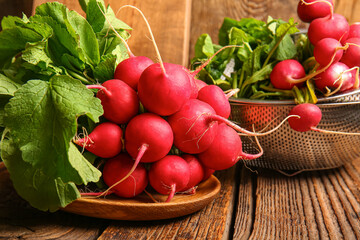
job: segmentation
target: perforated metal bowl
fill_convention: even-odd
[[[282,170],[313,170],[335,168],[355,159],[360,157],[360,136],[332,134],[326,134],[312,131],[304,132],[297,132],[291,129],[286,121],[276,132],[263,136],[257,137],[264,151],[264,155],[257,159],[245,162],[246,166],[251,166]],[[261,101],[242,99],[230,99],[232,110],[230,119],[236,122],[241,126],[251,131],[253,123],[257,131],[261,130],[270,123],[269,127],[272,128],[279,124],[288,114],[295,105],[294,101],[287,100],[281,101]],[[323,99],[317,104],[322,111],[323,116],[318,128],[335,131],[352,132],[360,132],[360,102],[355,99],[360,96],[359,91],[353,93],[347,93],[343,95],[339,95],[330,99]],[[243,145],[243,151],[249,153],[256,153],[258,149],[253,137],[242,137]]]

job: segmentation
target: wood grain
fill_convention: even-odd
[[[251,175],[241,179],[239,189],[239,195],[238,210],[236,216],[234,238],[239,239],[262,239],[266,238],[277,239],[359,239],[360,223],[360,180],[360,159],[339,168],[325,171],[303,173],[293,177],[284,176],[279,173],[268,171],[262,171],[256,177],[256,194],[251,198],[249,194],[255,186],[249,179]],[[255,202],[254,207],[255,213],[252,221],[243,220],[250,214],[247,206],[251,200]],[[252,226],[250,235],[248,228],[242,228],[240,223],[248,221]],[[243,171],[241,175],[249,175],[249,173]]]

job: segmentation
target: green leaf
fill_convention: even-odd
[[[16,55],[22,51],[25,47],[27,43],[33,43],[41,41],[44,37],[39,34],[31,29],[19,27],[13,27],[15,28],[6,29],[0,32],[0,68],[2,68],[4,64],[12,59]]]
[[[197,40],[196,44],[195,45],[195,57],[198,58],[202,59],[203,58],[209,58],[214,54],[214,50],[213,45],[211,38],[208,34],[202,34]]]
[[[77,129],[76,119],[81,115],[85,114],[96,123],[102,113],[102,108],[99,100],[93,97],[93,93],[84,86],[80,81],[64,76],[55,76],[48,82],[33,80],[29,81],[18,90],[5,108],[6,113],[4,121],[11,133],[15,141],[19,146],[23,153],[23,159],[35,166],[45,164],[49,162],[49,156],[54,156],[54,158],[59,158],[63,157],[69,147],[71,139],[75,136]]]
[[[295,22],[293,18],[290,18],[288,22],[280,24],[276,30],[276,36],[279,37],[283,36],[285,34],[293,34],[300,31],[296,28],[297,23]]]
[[[9,169],[10,174],[15,174],[12,178],[15,182],[32,185],[23,190],[19,185],[18,193],[33,205],[42,209],[54,210],[79,196],[74,184],[85,184],[98,181],[101,173],[85,159],[71,141],[77,131],[77,117],[85,115],[93,121],[98,122],[103,112],[100,100],[94,97],[92,91],[88,89],[79,81],[66,76],[55,76],[48,82],[37,80],[30,80],[15,92],[14,96],[5,107],[4,123],[11,136],[11,140],[16,149],[16,156],[22,160],[14,160],[19,166]],[[33,195],[44,195],[44,191],[48,191],[48,197],[41,201]],[[8,162],[12,160],[12,154],[8,154]],[[19,169],[28,169],[28,173]]]
[[[22,23],[23,21],[22,19],[16,16],[4,16],[1,21],[1,27],[3,30],[12,28],[17,26],[17,23]]]
[[[13,81],[2,74],[0,74],[0,95],[13,96],[15,91],[21,87],[21,85]]]
[[[247,35],[243,30],[234,27],[230,29],[229,34],[229,45],[243,45],[245,43],[249,42],[249,40]]]
[[[33,44],[29,43],[26,47],[22,54],[22,58],[27,62],[34,65],[38,65],[40,68],[45,69],[49,67],[49,65],[53,63],[50,57],[47,55],[46,50],[46,43],[44,42],[40,42]]]
[[[297,47],[294,43],[290,35],[286,34],[282,40],[274,53],[273,57],[277,60],[280,61],[294,58],[297,52]]]
[[[78,35],[79,47],[84,51],[86,59],[86,62],[90,64],[91,65],[97,65],[100,61],[99,47],[96,36],[91,26],[86,20],[85,18],[84,18],[75,11],[70,11],[68,15],[68,19],[71,25],[75,31]]]
[[[96,80],[102,83],[102,82],[106,82],[105,81],[113,78],[116,65],[116,56],[112,55],[110,55],[104,60],[98,64],[94,70],[94,75]]]
[[[27,201],[34,207],[40,210],[53,212],[59,209],[59,207],[64,207],[81,196],[76,186],[73,182],[64,183],[60,177],[55,177],[48,173],[42,168],[35,167],[28,163],[22,160],[21,152],[12,140],[4,139],[1,142],[1,156],[9,173],[13,184],[18,194]]]

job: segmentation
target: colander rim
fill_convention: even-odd
[[[232,104],[239,104],[260,105],[294,105],[296,104],[294,100],[258,100],[241,98],[237,98],[231,97],[228,101]],[[336,100],[336,99],[344,97],[355,94],[360,94],[360,88],[358,89],[357,89],[346,91],[342,93],[327,97],[322,97],[318,98],[318,104],[337,104],[335,105],[342,104],[356,104],[360,103],[360,102],[332,102]]]

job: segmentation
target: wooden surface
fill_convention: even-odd
[[[288,177],[274,171],[264,170],[255,173],[239,164],[235,167],[225,171],[221,171],[216,174],[222,183],[220,194],[208,205],[203,209],[193,214],[168,220],[146,221],[122,221],[106,220],[75,215],[66,212],[44,213],[31,208],[17,196],[12,187],[5,168],[0,168],[0,221],[0,239],[152,239],[360,239],[360,159],[339,168],[331,170],[302,173],[293,177]]]
[[[15,194],[5,168],[0,168],[0,239],[360,239],[360,159],[338,169],[304,173],[291,177],[287,177],[274,171],[257,169],[257,173],[251,171],[239,163],[236,167],[215,173],[222,184],[220,194],[205,208],[193,214],[169,220],[159,220],[150,222],[118,221],[84,217],[64,212],[48,213],[40,212],[30,207]],[[208,33],[215,39],[224,16],[235,18],[254,17],[265,20],[268,15],[285,19],[296,16],[295,12],[297,0],[269,0],[193,0],[156,1],[144,0],[114,0],[109,2],[116,10],[120,5],[134,4],[143,10],[151,25],[162,56],[165,61],[187,65],[189,59],[193,54],[193,45],[200,34]],[[144,24],[137,13],[128,9],[123,9],[118,16],[134,28],[133,37],[129,42],[134,53],[138,55],[154,56]],[[350,22],[360,21],[358,0],[335,0],[335,11],[346,15]],[[29,14],[32,10],[28,0],[5,1],[1,0],[1,15],[20,15],[23,11]],[[61,0],[73,9],[80,10],[76,0]],[[34,6],[41,4],[41,0],[34,0]]]

